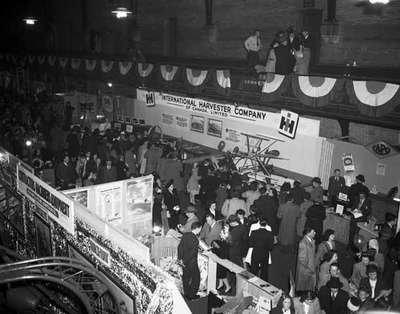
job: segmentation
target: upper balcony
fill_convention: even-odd
[[[293,74],[284,76],[271,73],[256,73],[248,70],[244,61],[213,59],[180,58],[146,55],[145,60],[137,60],[127,55],[111,55],[53,52],[20,54],[10,53],[1,53],[2,70],[8,69],[9,74],[15,73],[15,67],[29,70],[31,80],[43,81],[47,76],[47,82],[51,83],[53,91],[66,91],[74,89],[86,89],[85,92],[93,92],[97,89],[106,88],[104,82],[113,82],[113,92],[134,96],[136,87],[187,95],[194,97],[229,102],[261,109],[276,110],[287,109],[305,115],[324,117],[346,122],[350,121],[395,129],[400,129],[400,72],[393,69],[383,68],[324,66],[311,67],[309,76],[297,76]],[[90,81],[92,84],[77,84],[78,81]],[[89,85],[93,90],[87,90]]]

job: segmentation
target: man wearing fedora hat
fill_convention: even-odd
[[[365,179],[364,175],[360,174],[356,176],[356,183],[352,184],[348,192],[348,196],[350,201],[350,206],[356,206],[359,196],[362,191],[367,196],[368,196],[370,192],[368,188],[365,184]]]
[[[347,303],[349,298],[347,293],[341,289],[343,285],[338,278],[332,277],[327,283],[327,284],[320,289],[318,295],[320,302],[321,309],[325,311],[326,314],[347,314]]]

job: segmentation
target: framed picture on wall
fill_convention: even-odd
[[[204,117],[196,115],[191,115],[191,130],[196,132],[203,133],[204,133],[205,120]]]
[[[208,121],[207,134],[213,136],[222,138],[222,121],[220,120],[213,119],[209,118]]]
[[[50,225],[40,218],[39,216],[35,215],[34,219],[36,235],[36,246],[37,256],[40,257],[45,257],[52,256],[52,247],[51,236]]]

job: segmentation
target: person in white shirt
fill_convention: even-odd
[[[257,200],[261,195],[261,194],[258,189],[258,183],[255,181],[254,181],[250,183],[249,188],[248,190],[242,193],[242,197],[246,199],[246,204],[248,209],[250,209],[256,199]]]
[[[247,59],[248,65],[251,69],[252,68],[259,63],[259,52],[261,49],[262,44],[261,46],[260,31],[256,30],[253,35],[249,36],[244,42],[244,46],[247,52]]]

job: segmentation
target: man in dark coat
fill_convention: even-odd
[[[62,190],[67,189],[69,189],[75,187],[76,179],[76,174],[75,169],[71,166],[70,162],[69,157],[67,154],[64,158],[62,163],[58,164],[56,169],[55,176],[56,174],[57,183],[61,188]]]
[[[348,197],[350,201],[350,205],[353,206],[357,206],[357,201],[360,193],[363,192],[368,197],[370,191],[369,191],[368,187],[365,186],[365,179],[364,175],[361,174],[356,176],[356,183],[352,185],[349,189],[348,193]]]
[[[341,172],[339,168],[334,170],[334,176],[329,177],[328,194],[328,198],[331,204],[334,205],[336,204],[336,201],[338,197],[339,193],[343,192],[345,187],[345,180],[343,176],[341,176]]]
[[[272,196],[266,194],[266,188],[261,186],[260,191],[261,195],[259,199],[255,200],[253,205],[257,216],[259,217],[263,217],[267,220],[267,224],[271,227],[273,235],[276,236],[278,235],[278,231],[277,214],[278,209],[272,197]]]
[[[264,280],[268,282],[268,268],[270,252],[271,252],[273,248],[274,238],[272,233],[266,229],[267,224],[267,220],[265,218],[261,218],[260,223],[260,229],[252,231],[249,241],[249,247],[253,249],[251,260],[251,271],[254,275],[258,276]],[[261,272],[261,275],[258,274]]]
[[[178,258],[183,264],[183,273],[182,277],[184,294],[188,299],[193,299],[198,298],[197,293],[199,288],[200,282],[200,273],[198,265],[198,255],[199,243],[198,236],[201,230],[201,226],[200,222],[194,222],[191,227],[191,232],[184,233],[178,246]]]
[[[240,223],[239,219],[236,215],[232,215],[228,217],[228,222],[230,226],[230,239],[229,244],[230,242],[229,255],[229,260],[238,265],[242,267],[243,265],[243,258],[247,252],[248,246],[248,235],[249,231],[246,225]]]
[[[318,296],[320,303],[321,309],[325,311],[326,314],[347,314],[347,303],[349,298],[347,293],[342,289],[342,284],[338,278],[332,277],[325,286],[321,287],[319,291]]]
[[[388,286],[384,280],[380,277],[378,277],[378,268],[376,264],[370,263],[367,267],[367,276],[369,277],[362,278],[360,282],[360,288],[363,287],[367,292],[368,290],[371,296],[371,299],[376,300],[382,297],[387,297],[391,294],[392,290]]]
[[[323,230],[323,221],[325,220],[326,216],[326,211],[323,205],[318,202],[319,201],[314,201],[314,203],[307,211],[306,216],[307,218],[305,226],[315,230],[316,233],[315,238],[316,243],[319,244],[321,239],[321,235]]]

